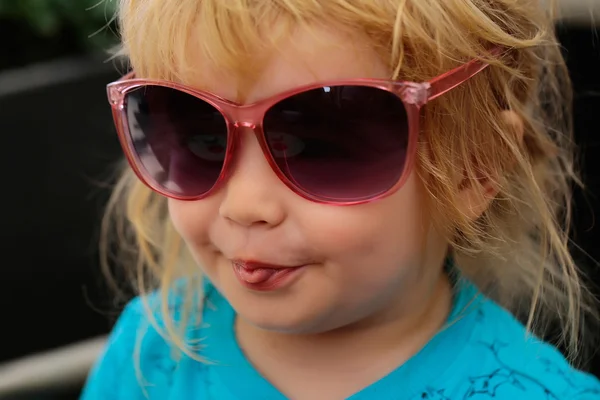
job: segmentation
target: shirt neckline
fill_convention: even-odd
[[[403,397],[410,398],[424,392],[450,370],[465,348],[475,330],[477,314],[473,306],[479,303],[478,299],[481,295],[472,283],[460,278],[455,284],[453,303],[452,309],[445,325],[418,353],[384,377],[351,396],[346,400],[366,400],[376,398],[384,398],[401,393]],[[215,375],[222,386],[236,398],[251,400],[286,400],[285,396],[255,369],[239,346],[235,333],[235,312],[228,302],[212,285],[206,293],[206,299],[211,306],[205,308],[204,323],[209,326],[203,333],[205,345],[201,355],[214,363]]]

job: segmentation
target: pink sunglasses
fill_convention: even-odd
[[[354,205],[379,199],[398,191],[410,174],[416,156],[420,109],[426,104],[463,83],[490,65],[478,60],[473,60],[425,83],[404,82],[378,79],[356,79],[316,83],[296,88],[249,105],[238,104],[210,93],[168,81],[133,79],[133,72],[106,87],[120,141],[129,164],[142,182],[161,195],[180,200],[198,200],[210,195],[222,185],[233,170],[236,151],[244,127],[253,130],[266,159],[279,179],[294,192],[311,201],[339,205]]]

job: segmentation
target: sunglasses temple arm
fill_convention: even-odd
[[[428,100],[429,101],[433,100],[448,92],[458,86],[462,84],[488,67],[490,63],[477,59],[475,59],[467,63],[449,71],[433,79],[428,82],[430,86]],[[497,56],[501,54],[501,48],[495,48],[490,52],[492,56]]]

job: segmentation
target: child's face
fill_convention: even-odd
[[[427,293],[438,279],[447,244],[431,227],[430,214],[426,208],[424,188],[414,172],[401,189],[387,198],[367,204],[352,206],[336,206],[314,203],[295,194],[278,179],[264,157],[255,136],[249,131],[245,133],[235,170],[224,186],[206,199],[193,202],[169,200],[169,209],[174,224],[208,277],[230,302],[241,318],[261,328],[294,333],[321,332],[344,326],[375,316],[393,316],[410,310],[404,307]],[[375,53],[359,38],[351,38],[335,32],[315,30],[297,32],[270,61],[264,71],[249,89],[244,85],[245,101],[251,102],[297,86],[317,81],[350,78],[388,78],[390,73]],[[233,260],[255,261],[286,267],[302,266],[266,291],[244,283],[234,268]],[[233,79],[203,69],[199,55],[198,69],[203,71],[186,83],[235,100],[240,88]]]

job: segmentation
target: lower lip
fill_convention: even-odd
[[[252,290],[265,292],[278,290],[290,285],[294,279],[306,266],[293,267],[287,268],[282,268],[273,273],[266,279],[255,282],[248,281],[247,272],[243,271],[243,267],[234,263],[232,265],[234,273],[242,285]]]

